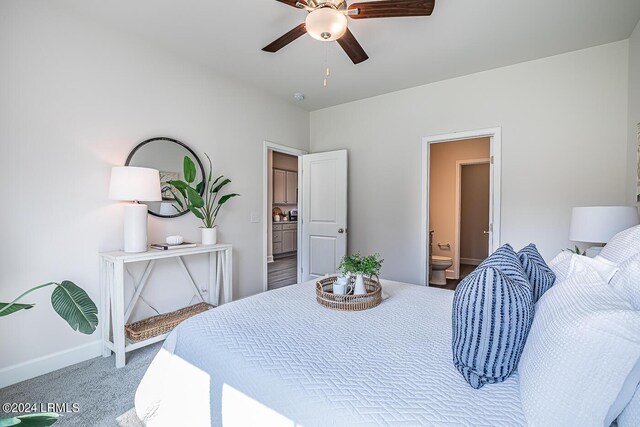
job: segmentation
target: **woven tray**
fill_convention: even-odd
[[[365,287],[368,294],[358,295],[349,294],[345,295],[336,295],[332,293],[333,284],[337,277],[335,276],[330,276],[317,281],[316,288],[316,296],[317,302],[326,307],[331,309],[347,311],[358,311],[372,308],[380,304],[382,300],[380,283],[376,280],[365,278]],[[351,277],[351,284],[353,285],[355,281],[355,277]]]
[[[125,333],[128,338],[133,341],[139,341],[154,337],[168,332],[183,321],[195,315],[216,307],[207,303],[201,302],[172,312],[155,316],[125,325]]]

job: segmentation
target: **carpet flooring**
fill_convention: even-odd
[[[53,426],[58,427],[100,427],[105,426],[137,427],[141,425],[133,409],[135,391],[148,366],[161,347],[162,342],[127,353],[127,363],[124,368],[116,369],[114,354],[107,358],[99,357],[16,384],[0,389],[0,403],[65,403],[70,405],[76,402],[79,406],[79,412],[64,414]],[[0,418],[15,416],[20,414],[5,414],[0,408]]]
[[[268,264],[268,290],[278,289],[279,288],[297,283],[297,255],[293,255],[274,259],[274,261]]]

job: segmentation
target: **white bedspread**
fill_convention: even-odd
[[[168,337],[163,348],[151,364],[136,393],[136,410],[139,417],[149,425],[275,425],[330,426],[335,425],[526,426],[520,403],[517,374],[500,384],[488,385],[477,391],[467,385],[452,364],[451,341],[451,291],[383,281],[383,289],[390,297],[376,308],[360,312],[343,312],[326,309],[315,301],[314,283],[310,282],[268,292],[225,305],[185,321]]]

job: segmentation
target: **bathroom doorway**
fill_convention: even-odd
[[[299,283],[300,259],[299,243],[301,232],[298,220],[299,204],[301,199],[300,188],[300,171],[301,156],[307,152],[265,141],[264,146],[265,173],[264,182],[264,213],[265,217],[264,238],[265,245],[264,290],[272,290]]]
[[[500,244],[500,128],[465,132],[423,138],[423,187],[422,244],[424,285],[452,289]]]

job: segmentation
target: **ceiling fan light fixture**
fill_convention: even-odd
[[[342,12],[330,7],[323,7],[310,12],[307,16],[305,22],[306,31],[314,38],[321,41],[335,41],[344,35],[347,29],[347,18]]]

